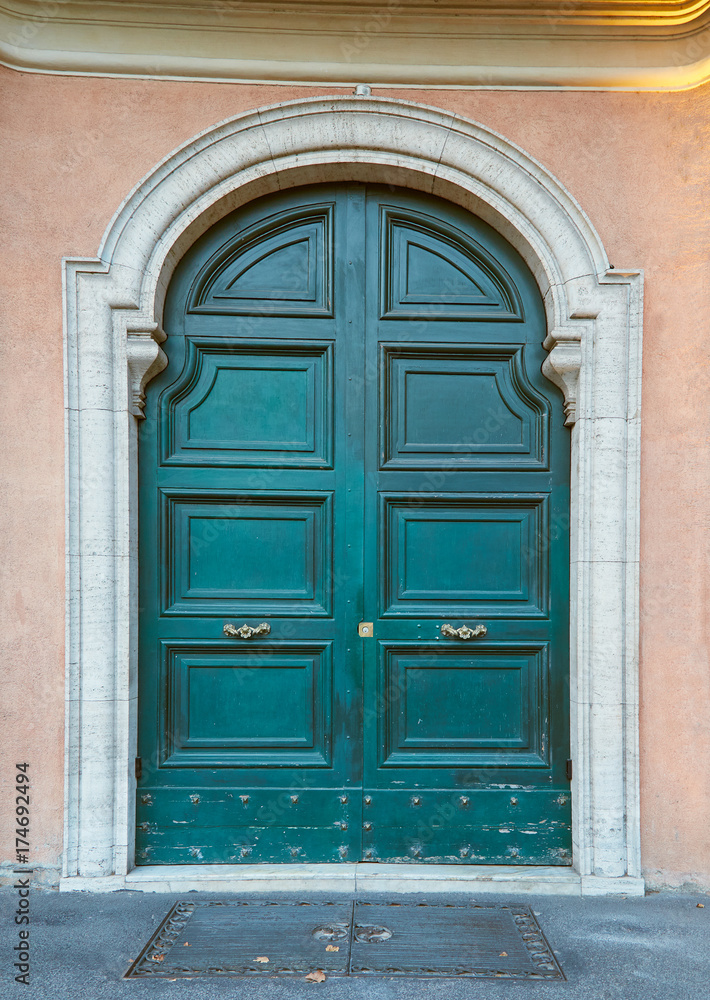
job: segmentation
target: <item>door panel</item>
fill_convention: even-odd
[[[333,344],[276,342],[268,340],[255,342],[189,338],[188,358],[182,377],[166,397],[165,445],[163,464],[251,466],[273,466],[297,468],[327,468],[332,466]],[[271,405],[276,398],[279,402],[278,408]]]
[[[545,560],[540,557],[537,540],[547,534],[547,497],[543,495],[438,494],[435,498],[381,493],[381,538],[388,558],[383,573],[385,588],[382,617],[435,615],[545,617],[547,601]]]
[[[397,343],[381,345],[381,365],[383,392],[381,430],[384,469],[468,469],[521,467],[546,469],[547,408],[524,376],[523,352],[520,346],[422,344],[416,346]]]
[[[434,643],[379,643],[380,688],[384,708],[380,715],[382,751],[378,767],[424,768],[430,765],[453,767],[509,766],[548,767],[546,752],[549,652],[547,644],[487,643],[470,650],[453,647],[442,650]]]
[[[533,278],[509,245],[479,220],[452,206],[409,193],[367,190],[367,291],[365,332],[367,357],[381,357],[376,377],[367,381],[366,413],[379,416],[366,422],[365,617],[374,622],[374,641],[365,641],[364,721],[364,859],[372,861],[563,864],[571,862],[569,788],[564,768],[568,752],[568,525],[569,440],[558,395],[541,374],[546,317]],[[485,625],[485,635],[463,639],[441,633],[442,624],[455,629]],[[371,293],[384,275],[382,295]]]
[[[218,247],[210,246],[211,253],[201,255],[207,258],[191,288],[188,308],[191,313],[244,313],[256,316],[332,316],[334,255],[333,234],[333,215],[334,203],[298,206],[277,213],[268,211],[260,218],[241,211],[230,231],[220,227],[227,240]],[[209,240],[201,243],[202,248],[209,245]],[[272,199],[273,207],[279,202]]]
[[[368,862],[434,863],[491,865],[540,864],[569,864],[562,852],[561,843],[568,843],[569,811],[568,798],[557,791],[528,789],[522,797],[518,790],[468,787],[463,780],[454,795],[431,789],[390,789],[386,796],[365,794],[363,818],[363,859]]]
[[[161,490],[168,559],[163,560],[167,583],[164,614],[209,615],[245,615],[266,613],[284,616],[330,616],[333,537],[331,493],[280,492],[276,494],[252,491],[244,495],[212,490],[194,491]]]
[[[348,329],[364,298],[363,251],[348,265],[343,253],[349,231],[363,234],[363,199],[345,190],[321,189],[314,193],[274,197],[241,210],[215,226],[184,256],[169,287],[166,306],[168,368],[149,387],[145,421],[140,430],[141,629],[139,753],[143,762],[137,802],[137,863],[164,863],[319,860],[354,861],[360,857],[361,761],[360,713],[362,678],[361,649],[352,642],[362,608],[363,385],[350,377],[364,368],[364,342]],[[244,640],[236,630],[264,622],[271,630]],[[237,634],[224,635],[225,623]]]
[[[302,189],[265,198],[230,215],[197,242],[177,267],[166,300],[167,369],[148,386],[145,422],[140,426],[140,567],[139,751],[143,771],[137,795],[137,863],[352,861],[566,864],[571,860],[568,748],[568,525],[569,441],[558,391],[542,377],[544,313],[535,281],[515,251],[490,228],[461,209],[412,192],[351,185]],[[484,624],[486,634],[462,639],[454,630]],[[363,619],[375,627],[358,636]]]
[[[434,216],[416,211],[426,200],[418,196],[416,200],[408,196],[408,209],[404,212],[396,205],[380,204],[369,216],[368,237],[379,244],[381,275],[382,318],[429,318],[508,320],[522,318],[522,304],[515,284],[498,256],[493,256],[475,237],[469,222],[460,214],[456,222],[463,221],[463,228],[458,228],[451,214],[447,224],[442,225],[436,207]],[[374,198],[386,197],[383,192]],[[374,247],[374,257],[379,249]],[[483,237],[489,242],[488,233]]]
[[[245,650],[214,644],[195,646],[167,642],[162,645],[169,715],[164,728],[167,737],[161,767],[329,767],[331,762],[332,644],[281,644],[277,647],[251,644]],[[236,706],[248,706],[248,710],[234,711]]]

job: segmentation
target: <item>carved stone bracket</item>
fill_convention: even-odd
[[[562,391],[564,396],[565,424],[571,427],[576,421],[579,378],[582,360],[581,333],[558,329],[551,332],[545,339],[544,346],[549,352],[542,366],[542,373]]]
[[[145,389],[147,383],[167,366],[169,360],[159,345],[167,339],[164,332],[155,322],[136,328],[128,328],[126,346],[129,380],[129,407],[132,414],[139,419],[144,419]]]

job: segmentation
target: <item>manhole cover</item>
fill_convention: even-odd
[[[529,907],[494,904],[449,904],[353,902],[321,903],[259,900],[218,902],[187,901],[175,904],[126,974],[126,978],[179,978],[225,976],[302,976],[320,970],[327,976],[386,976],[499,978],[537,980],[565,979],[562,972]]]

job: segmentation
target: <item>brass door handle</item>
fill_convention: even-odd
[[[487,635],[487,629],[485,625],[481,624],[477,625],[472,629],[465,625],[457,629],[448,623],[441,626],[441,634],[448,637],[466,640]]]
[[[268,635],[272,629],[268,623],[263,622],[255,627],[251,627],[245,624],[239,628],[229,623],[225,623],[223,627],[223,632],[225,636],[245,639],[249,639],[258,635]]]

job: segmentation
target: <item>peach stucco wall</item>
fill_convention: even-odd
[[[709,379],[710,329],[710,88],[675,94],[567,92],[419,91],[385,92],[460,113],[503,133],[547,166],[575,196],[592,219],[615,267],[645,269],[643,422],[641,731],[642,845],[645,873],[652,884],[710,883],[710,673],[707,638],[710,520]],[[0,813],[6,816],[0,837],[0,861],[12,860],[8,786],[16,760],[29,760],[33,785],[33,861],[52,870],[61,855],[64,715],[64,490],[61,256],[94,256],[109,220],[128,191],[158,160],[202,129],[245,110],[277,101],[337,91],[328,89],[57,77],[0,70],[2,189],[0,388],[0,438],[2,448],[0,636],[3,672]]]

